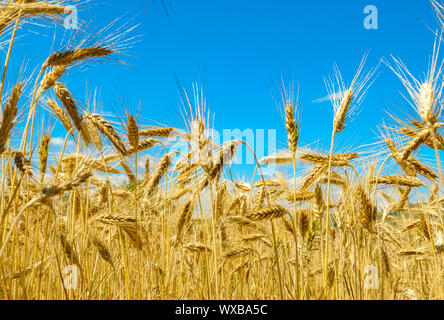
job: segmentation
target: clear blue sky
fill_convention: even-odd
[[[79,13],[81,20],[94,19],[93,26],[103,26],[124,13],[142,25],[133,33],[142,35],[139,42],[126,51],[133,57],[123,57],[131,66],[105,65],[70,75],[66,82],[77,97],[84,99],[86,86],[92,91],[97,85],[101,90],[101,107],[105,112],[122,111],[118,99],[122,96],[132,111],[137,110],[138,102],[142,102],[142,116],[146,123],[161,123],[174,126],[184,127],[178,108],[180,101],[176,76],[189,90],[194,82],[200,82],[205,91],[209,108],[215,115],[215,129],[246,128],[277,129],[278,145],[282,147],[286,140],[281,114],[272,98],[279,96],[281,73],[300,84],[301,119],[301,144],[307,144],[320,139],[320,147],[327,148],[331,134],[332,108],[330,102],[318,103],[312,102],[327,95],[323,78],[332,74],[333,63],[337,62],[346,82],[351,79],[365,52],[369,51],[368,67],[374,66],[381,58],[393,55],[401,57],[415,75],[422,76],[426,69],[433,46],[434,36],[430,29],[438,26],[432,7],[427,0],[404,1],[400,0],[319,0],[307,1],[285,0],[186,0],[167,0],[168,15],[159,6],[154,10],[149,0],[118,1],[114,0],[103,0]],[[339,141],[339,146],[351,146],[375,142],[376,126],[381,123],[387,109],[410,110],[398,91],[404,92],[401,83],[386,66],[382,65],[377,80],[370,89],[359,116],[346,130]],[[48,45],[52,45],[51,29],[27,26],[26,30],[38,30],[40,35],[32,34],[20,39],[14,52],[28,61],[28,71],[42,62],[48,54]],[[363,26],[364,15],[363,10],[366,5],[375,5],[379,11],[379,30],[366,30]],[[16,71],[23,61],[16,60]],[[59,28],[58,35],[63,36],[63,30]]]

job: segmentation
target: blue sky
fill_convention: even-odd
[[[147,124],[159,123],[174,126],[185,127],[178,108],[181,104],[177,80],[191,92],[193,82],[199,82],[205,92],[208,108],[215,116],[215,129],[277,129],[278,147],[283,147],[286,141],[282,115],[273,98],[279,98],[281,76],[300,85],[300,113],[301,129],[300,144],[305,145],[319,140],[320,148],[327,149],[331,133],[332,107],[328,101],[321,103],[314,101],[327,95],[323,78],[332,74],[333,63],[337,63],[346,82],[351,80],[364,54],[369,51],[367,67],[373,67],[381,58],[393,55],[401,58],[415,75],[422,76],[426,70],[433,46],[434,36],[430,29],[438,26],[432,7],[427,0],[404,1],[398,0],[340,0],[332,1],[258,0],[254,1],[240,0],[167,0],[168,14],[144,0],[123,1],[107,0],[92,3],[79,12],[79,18],[86,21],[94,19],[90,28],[104,26],[123,14],[141,25],[132,34],[141,36],[138,43],[125,51],[132,56],[122,57],[130,65],[107,64],[74,73],[64,80],[79,99],[85,99],[85,88],[91,91],[98,87],[101,93],[100,108],[106,112],[123,112],[118,98],[122,99],[133,113],[141,101],[141,119]],[[386,116],[385,110],[411,111],[399,92],[404,92],[401,83],[387,67],[382,64],[377,80],[370,89],[358,117],[339,137],[338,149],[375,142],[377,127]],[[30,71],[49,55],[48,47],[53,43],[52,29],[26,25],[25,30],[38,30],[39,35],[32,33],[20,38],[14,51],[16,59],[12,64],[11,70],[18,70],[25,60]],[[375,5],[378,9],[379,30],[366,30],[362,24],[366,15],[362,12],[367,5]],[[58,35],[63,37],[63,29],[57,28]],[[61,42],[56,39],[55,48]]]

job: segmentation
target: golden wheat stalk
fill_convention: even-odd
[[[113,145],[119,153],[120,152],[123,156],[129,155],[129,153],[125,146],[125,145],[120,137],[117,133],[113,126],[105,119],[98,114],[92,114],[85,111],[84,115],[97,129],[101,133],[108,138],[108,139]]]
[[[22,174],[30,176],[34,175],[33,174],[33,172],[30,160],[25,158],[25,156],[20,152],[14,152],[14,162],[16,166]]]
[[[176,133],[174,128],[168,127],[162,128],[160,127],[158,128],[142,129],[139,131],[139,135],[145,137],[169,137]]]
[[[74,125],[78,131],[81,135],[86,145],[89,146],[91,139],[88,131],[86,127],[82,121],[82,118],[78,111],[78,109],[75,101],[72,97],[71,94],[65,85],[57,81],[54,85],[54,90],[57,96],[61,101],[64,106]]]
[[[350,160],[356,159],[359,155],[356,153],[344,153],[342,154],[333,154],[331,158],[331,166],[334,167],[338,167],[351,166]],[[315,164],[322,165],[328,165],[330,160],[328,155],[317,154],[315,153],[311,153],[309,154],[305,154],[301,156],[301,159]]]
[[[58,3],[52,3],[40,1],[39,2],[31,0],[23,0],[20,2],[13,2],[9,1],[6,5],[1,8],[0,15],[0,34],[5,31],[9,24],[15,19],[21,16],[26,17],[24,16],[53,15],[70,14],[72,11]]]
[[[265,208],[260,209],[248,214],[246,217],[251,220],[269,220],[277,218],[279,218],[289,213],[286,209],[279,205],[272,205],[272,206]]]
[[[356,190],[356,196],[359,208],[361,215],[361,222],[366,229],[371,230],[372,226],[375,221],[377,217],[377,210],[376,208],[370,200],[363,188],[359,185]]]
[[[130,183],[132,184],[136,184],[137,183],[137,179],[135,175],[134,174],[131,169],[125,161],[122,161],[120,164],[124,170],[128,178]]]
[[[62,163],[69,167],[81,166],[90,168],[92,170],[105,172],[112,173],[116,174],[121,173],[119,170],[106,164],[104,164],[102,160],[92,159],[84,157],[86,156],[80,155],[68,155],[62,159]]]
[[[328,169],[328,165],[323,164],[321,165],[314,165],[310,172],[305,178],[302,183],[300,189],[302,190],[306,190],[310,188],[327,170]]]
[[[228,252],[224,254],[224,258],[227,259],[231,259],[243,257],[253,254],[255,251],[252,249],[248,247],[244,247],[244,248],[235,249]]]
[[[308,230],[309,226],[309,221],[310,213],[308,210],[304,209],[301,209],[297,211],[296,214],[298,217],[298,224],[301,235],[304,237]]]
[[[136,121],[134,117],[130,115],[127,116],[128,120],[127,125],[128,136],[128,140],[132,148],[138,148],[139,142],[139,138],[140,132]]]
[[[114,264],[111,252],[108,247],[104,244],[97,234],[90,232],[89,237],[91,242],[97,249],[102,259],[108,263],[114,268]]]
[[[42,136],[38,151],[39,159],[39,169],[41,177],[41,184],[43,184],[44,177],[46,172],[47,165],[49,152],[49,146],[51,137],[48,135],[44,135]]]
[[[165,154],[167,155],[163,156],[159,163],[157,167],[146,187],[146,192],[147,196],[148,196],[152,195],[156,188],[159,184],[162,178],[167,172],[169,165],[170,167],[172,155],[170,154]]]
[[[55,84],[62,76],[66,71],[66,68],[63,66],[58,66],[47,72],[46,72],[41,81],[39,87],[37,91],[37,97],[39,97],[46,91],[53,87]]]
[[[422,186],[425,184],[417,178],[413,177],[407,176],[389,175],[391,176],[386,176],[372,177],[371,179],[371,183],[375,184],[379,184],[396,185],[410,187],[417,187]]]
[[[287,136],[289,148],[294,158],[297,150],[298,141],[299,137],[299,128],[297,124],[296,120],[294,116],[293,104],[290,102],[286,105],[285,110],[285,121],[287,132]]]
[[[210,247],[204,244],[200,243],[190,243],[182,247],[192,252],[200,253],[203,252],[208,251],[206,252],[211,252],[212,250]]]
[[[109,55],[114,52],[113,50],[105,47],[96,46],[98,47],[75,48],[77,49],[60,52],[57,52],[48,57],[44,64],[43,63],[43,68],[47,68],[51,66],[67,66],[77,61],[83,60],[88,58],[92,58],[105,57]]]
[[[179,240],[185,227],[188,225],[191,220],[192,215],[194,208],[194,203],[192,198],[189,198],[184,205],[178,220],[176,230],[176,239]]]
[[[58,104],[56,101],[48,98],[46,101],[46,105],[51,109],[62,124],[69,133],[72,129],[72,125],[70,120],[68,116]]]
[[[22,83],[17,83],[14,87],[5,106],[3,110],[2,117],[1,116],[2,121],[0,125],[0,156],[6,149],[6,145],[9,139],[12,130],[15,124],[14,121],[17,116],[18,110],[17,106],[20,98],[23,86]]]
[[[351,106],[353,98],[353,88],[349,88],[344,92],[342,101],[341,102],[338,108],[335,112],[333,124],[333,131],[336,133],[340,133],[345,127],[346,117],[349,110]]]

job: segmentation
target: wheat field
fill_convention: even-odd
[[[399,78],[414,109],[410,116],[392,114],[393,123],[380,126],[379,148],[383,151],[374,156],[361,150],[346,150],[335,142],[339,136],[347,136],[347,127],[373,82],[379,66],[367,68],[364,57],[353,79],[344,79],[336,68],[328,90],[343,93],[332,98],[334,116],[331,123],[331,147],[328,153],[299,147],[298,103],[290,84],[282,96],[283,129],[287,132],[287,151],[256,160],[254,175],[247,181],[234,181],[230,169],[231,161],[241,147],[253,153],[251,146],[241,139],[227,141],[219,145],[212,140],[207,112],[190,97],[186,123],[180,128],[143,123],[127,110],[118,115],[120,121],[79,102],[64,81],[67,75],[81,67],[84,73],[119,54],[124,49],[126,33],[122,36],[99,34],[94,41],[74,41],[61,51],[48,48],[48,56],[31,75],[17,75],[7,70],[13,47],[22,30],[18,26],[29,20],[45,23],[60,23],[68,12],[65,1],[1,1],[0,33],[6,44],[0,92],[1,102],[0,146],[1,164],[0,221],[0,299],[11,300],[83,299],[256,300],[360,300],[369,299],[432,300],[444,298],[444,179],[441,160],[444,144],[441,93],[444,85],[439,50],[441,39],[438,32],[432,61],[424,79],[415,78],[401,61],[395,59],[386,64]],[[42,114],[64,128],[65,139],[60,152],[52,150],[51,132],[43,129]],[[433,0],[432,5],[440,21],[444,23],[444,8],[440,2]],[[279,168],[273,176],[263,176],[263,169],[272,164]],[[172,138],[188,148],[176,150],[168,143]],[[424,160],[423,154],[433,154],[432,160]]]

